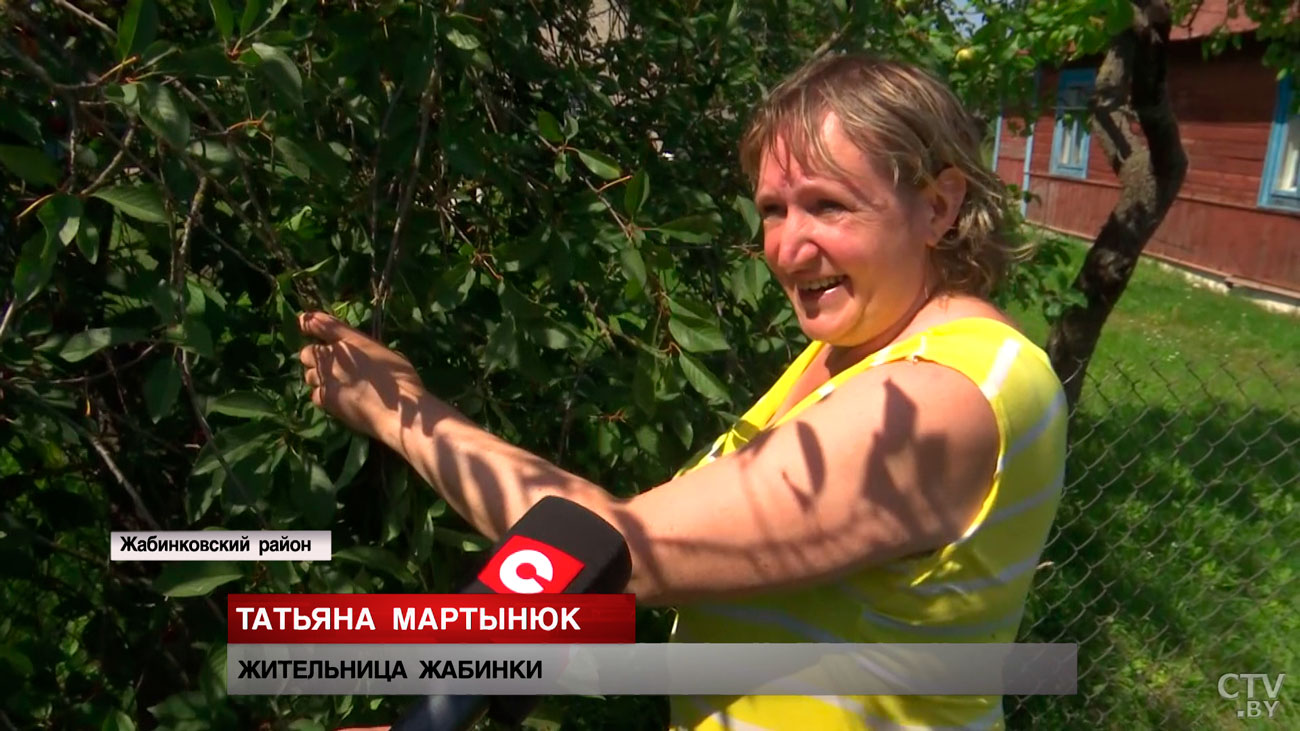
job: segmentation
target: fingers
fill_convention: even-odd
[[[317,311],[301,314],[298,319],[300,330],[304,335],[318,339],[328,343],[343,341],[350,341],[369,340],[366,336],[337,318],[326,313]]]
[[[304,366],[304,380],[309,387],[320,387],[324,385],[326,374],[331,373],[334,365],[334,360],[331,346],[320,344],[305,346],[299,353],[299,358]]]

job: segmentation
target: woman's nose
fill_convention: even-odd
[[[787,213],[780,228],[777,242],[776,263],[784,271],[797,271],[807,265],[816,258],[818,252],[813,236],[812,220],[796,211],[792,210]]]

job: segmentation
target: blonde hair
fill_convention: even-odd
[[[831,158],[821,132],[826,115],[834,112],[846,136],[903,191],[917,192],[930,184],[947,167],[959,170],[967,180],[966,195],[952,229],[937,243],[931,258],[939,277],[937,292],[959,292],[988,297],[1011,263],[1028,255],[1028,249],[1016,242],[1006,186],[982,160],[979,125],[944,83],[916,66],[859,54],[826,55],[805,65],[771,91],[755,113],[740,146],[742,168],[755,183],[763,156],[780,137],[804,169],[829,169],[842,174],[844,169]]]

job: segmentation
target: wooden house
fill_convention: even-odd
[[[1186,179],[1169,213],[1145,249],[1146,254],[1224,284],[1293,303],[1300,302],[1300,116],[1290,114],[1295,86],[1262,63],[1264,44],[1254,38],[1248,19],[1226,17],[1224,0],[1208,0],[1195,16],[1171,33],[1167,87],[1189,162]],[[1025,136],[1023,119],[1000,119],[994,147],[997,173],[1005,180],[1021,186],[1034,196],[1023,208],[1028,220],[1044,227],[1092,240],[1118,199],[1119,183],[1084,119],[1070,111],[1085,108],[1100,59],[1094,57],[1057,69],[1040,69],[1035,82],[1046,109]],[[1221,26],[1239,36],[1240,46],[1208,59],[1202,51],[1205,38]]]

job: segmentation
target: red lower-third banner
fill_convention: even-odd
[[[228,597],[228,642],[232,644],[359,644],[520,643],[524,644],[575,643],[579,644],[628,643],[635,642],[635,602],[632,594],[596,594],[574,595],[552,594],[514,595],[473,594],[233,594]]]

